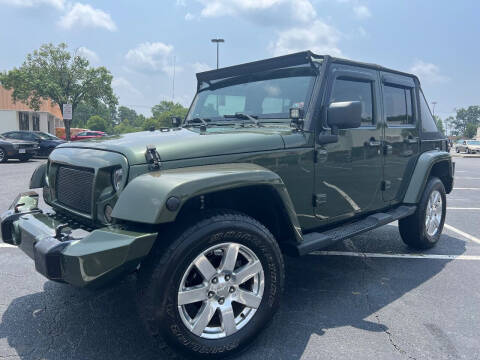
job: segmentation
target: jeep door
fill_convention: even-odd
[[[383,104],[382,111],[385,125],[384,130],[384,169],[383,177],[384,181],[382,185],[384,201],[394,203],[400,201],[406,189],[410,176],[413,171],[419,151],[419,139],[417,102],[417,96],[415,83],[412,77],[405,76],[381,71],[380,75],[382,84],[382,100]]]
[[[372,69],[342,64],[332,63],[328,71],[328,78],[319,127],[317,125],[316,146],[317,158],[315,174],[315,193],[314,198],[315,214],[321,223],[339,220],[382,207],[383,203],[380,189],[382,178],[382,155],[381,148],[382,132],[377,101],[380,95],[378,72]],[[327,124],[327,109],[330,104],[345,101],[360,101],[362,106],[362,122],[359,128],[338,130],[337,142],[324,144],[325,137],[331,136],[332,131]]]

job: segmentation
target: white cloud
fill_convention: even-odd
[[[445,76],[440,73],[440,68],[436,65],[432,63],[428,63],[421,60],[416,60],[414,64],[410,69],[410,72],[418,76],[422,82],[423,81],[433,83],[439,83],[449,81],[449,78]]]
[[[363,5],[358,5],[353,8],[355,16],[359,19],[366,19],[370,17],[371,17],[371,13],[368,7],[367,7]]]
[[[173,46],[165,44],[161,42],[146,42],[140,44],[135,48],[128,51],[125,57],[130,67],[136,70],[149,72],[153,71],[155,72],[162,71],[167,73],[171,73],[173,69],[169,56],[173,50]],[[176,68],[177,71],[182,69],[180,68]]]
[[[0,4],[5,5],[15,6],[22,7],[37,7],[43,5],[53,6],[54,7],[61,10],[64,8],[65,4],[65,0],[0,0]]]
[[[143,94],[137,89],[126,79],[122,77],[115,77],[112,81],[112,86],[115,91],[121,93],[129,95],[139,96],[139,98]]]
[[[110,31],[115,31],[117,28],[110,15],[102,10],[93,8],[91,5],[87,4],[75,3],[71,9],[64,15],[60,19],[58,24],[63,28],[68,29],[76,27],[95,27],[104,28]]]
[[[90,63],[94,64],[98,64],[100,59],[99,58],[99,57],[94,51],[82,46],[83,47],[78,48],[77,51],[77,55],[86,58]]]
[[[212,67],[207,64],[203,63],[195,62],[192,66],[196,74],[197,73],[212,70]]]
[[[213,0],[196,0],[204,6],[199,14],[203,17],[241,16],[251,21],[265,25],[273,25],[277,26],[289,22],[305,22],[312,21],[316,16],[316,12],[310,0]]]
[[[185,16],[185,20],[189,21],[195,19],[195,15],[191,13],[187,13]]]
[[[320,54],[327,54],[335,56],[340,56],[342,53],[338,46],[338,43],[340,39],[340,33],[333,27],[317,19],[313,24],[305,27],[294,27],[284,31],[280,31],[276,40],[270,44],[269,48],[273,55],[277,56],[305,50],[311,50],[315,53]]]

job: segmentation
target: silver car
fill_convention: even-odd
[[[455,147],[456,153],[464,152],[469,154],[476,153],[480,153],[480,140],[464,140],[458,142]]]

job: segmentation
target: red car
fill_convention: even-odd
[[[75,141],[88,139],[95,138],[103,137],[107,135],[105,132],[99,131],[93,131],[89,130],[87,131],[83,131],[71,137],[71,141]]]

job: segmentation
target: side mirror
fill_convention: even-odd
[[[182,120],[178,117],[172,117],[171,122],[172,120],[172,126],[173,128],[177,128],[181,126]]]
[[[333,129],[332,134],[339,129],[357,128],[361,126],[361,121],[362,105],[360,101],[350,101],[348,102],[335,102],[330,104],[327,111],[327,124]]]

